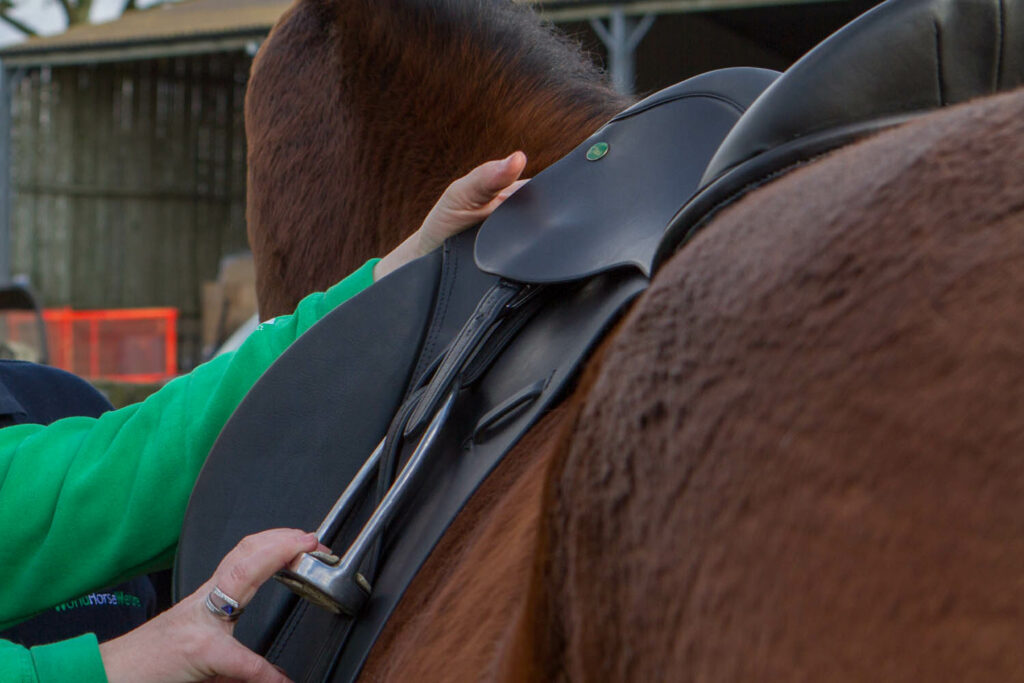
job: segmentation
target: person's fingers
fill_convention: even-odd
[[[389,253],[373,267],[373,277],[375,282],[405,264],[434,250],[447,239],[484,220],[506,199],[526,181],[518,179],[524,171],[527,163],[526,155],[520,150],[501,160],[491,161],[480,165],[461,178],[451,183],[429,212],[419,229]]]
[[[485,219],[524,181],[517,181],[526,166],[526,156],[521,152],[516,152],[502,160],[484,163],[450,185],[429,213],[420,229],[415,236],[417,240],[416,257],[428,253],[439,246],[444,240]]]
[[[257,589],[276,572],[284,567],[296,556],[303,552],[311,552],[318,549],[319,544],[315,534],[293,529],[274,529],[245,537],[222,561],[209,582],[244,606],[250,601]]]
[[[529,179],[518,179],[498,194],[496,198],[500,203],[509,197],[513,194],[529,181]]]
[[[227,637],[216,652],[216,661],[211,663],[215,672],[220,676],[253,683],[291,683],[290,679],[279,669],[232,638]]]
[[[465,211],[472,211],[486,206],[518,179],[524,170],[527,162],[526,155],[519,150],[504,159],[487,162],[475,168],[465,176],[453,182],[441,197],[439,204],[440,210]]]

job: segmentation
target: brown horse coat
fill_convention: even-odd
[[[1024,419],[1024,91],[930,115],[793,172],[726,210],[660,271],[653,285],[591,363],[578,391],[515,449],[469,504],[413,584],[364,670],[365,680],[754,680],[817,681],[1024,680]]]
[[[542,25],[533,11],[518,3],[482,0],[297,0],[276,25],[255,59],[247,94],[245,115],[248,150],[247,220],[250,244],[255,256],[260,316],[264,318],[290,312],[302,295],[327,288],[371,257],[384,255],[417,227],[448,183],[480,163],[522,149],[530,159],[526,175],[532,175],[563,156],[601,124],[630,103],[611,91],[601,74],[577,48]]]

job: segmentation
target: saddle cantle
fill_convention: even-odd
[[[672,221],[654,262],[658,265],[724,207],[788,169],[844,145],[937,108],[1016,88],[1024,83],[1024,6],[1016,0],[890,0],[868,11],[826,39],[784,72],[752,105],[721,144],[705,172],[700,191]]]
[[[497,333],[486,321],[474,332],[467,325],[484,293],[530,287],[481,271],[474,263],[475,232],[465,233],[445,244],[444,251],[407,266],[346,303],[299,339],[258,382],[223,430],[198,480],[183,527],[176,567],[176,595],[185,596],[207,579],[221,557],[242,535],[273,526],[315,527],[387,432],[392,448],[379,456],[377,492],[361,499],[328,543],[339,553],[345,550],[416,444],[421,426],[456,387],[450,424],[440,432],[430,467],[421,474],[411,500],[404,501],[377,551],[360,566],[374,586],[357,619],[313,607],[277,585],[267,585],[249,605],[235,635],[298,678],[342,680],[354,676],[413,575],[469,496],[519,437],[563,394],[583,358],[615,317],[647,284],[646,270],[666,222],[694,190],[718,142],[776,74],[759,69],[737,69],[701,77],[659,93],[617,117],[596,134],[613,142],[604,159],[586,161],[590,141],[527,185],[533,192],[515,195],[491,219],[521,225],[522,212],[540,211],[541,200],[551,202],[576,183],[576,219],[550,223],[553,242],[535,252],[557,285],[535,298],[527,294],[507,317],[504,304],[494,308],[504,321]],[[602,167],[603,182],[669,186],[658,202],[630,225],[631,241],[647,244],[646,253],[634,250],[636,268],[600,261],[617,247],[584,249],[562,269],[550,255],[578,237],[554,228],[600,223],[601,206],[586,199],[606,185],[574,182],[574,164]],[[492,268],[503,276],[520,272],[502,260],[501,233],[494,231]],[[649,161],[636,173],[627,162],[634,153]],[[610,223],[600,236],[613,241],[622,239]],[[468,365],[450,362],[464,349]],[[680,131],[660,132],[667,121]],[[518,249],[520,267],[529,250]],[[396,412],[408,419],[391,421]]]

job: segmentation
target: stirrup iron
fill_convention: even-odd
[[[303,598],[336,613],[355,616],[368,599],[373,588],[359,570],[367,554],[393,518],[410,492],[414,480],[426,461],[426,457],[451,413],[458,387],[451,389],[427,427],[405,466],[358,535],[341,558],[323,553],[304,553],[286,568],[275,574],[274,578]],[[381,441],[337,501],[318,529],[317,536],[323,542],[330,539],[353,510],[378,467],[386,441]]]

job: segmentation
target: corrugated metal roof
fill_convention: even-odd
[[[72,54],[116,49],[126,51],[122,59],[136,58],[136,49],[146,46],[153,48],[166,47],[165,54],[181,54],[181,43],[194,43],[211,47],[218,42],[239,47],[264,35],[289,5],[290,0],[186,0],[129,12],[114,21],[76,26],[59,35],[34,38],[0,50],[0,56],[5,63],[14,64],[21,62],[42,63],[77,61]],[[63,60],[54,56],[59,53],[65,53]]]

